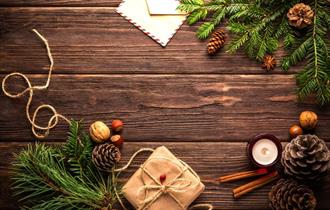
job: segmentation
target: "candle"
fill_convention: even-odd
[[[264,165],[268,165],[274,162],[276,159],[278,155],[278,150],[274,142],[268,139],[261,139],[255,143],[253,148],[252,149],[252,155],[255,161],[260,164]]]
[[[279,161],[282,150],[282,148],[280,142],[275,136],[268,134],[263,134],[255,137],[249,142],[248,147],[248,153],[249,157],[254,164],[260,167],[269,167],[273,165],[277,162]]]

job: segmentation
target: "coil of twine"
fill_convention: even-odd
[[[42,36],[36,29],[31,30],[42,40],[45,45],[50,63],[47,79],[45,85],[37,86],[33,86],[29,78],[24,74],[18,72],[14,72],[6,75],[2,82],[2,90],[7,97],[14,98],[19,98],[23,96],[28,93],[29,94],[27,103],[25,109],[27,118],[32,126],[31,129],[35,137],[42,139],[48,136],[51,129],[55,127],[58,123],[60,118],[64,120],[70,124],[70,120],[64,116],[58,113],[56,109],[51,105],[47,104],[43,104],[37,107],[31,115],[30,111],[30,107],[33,99],[34,91],[37,90],[44,90],[48,88],[50,83],[54,62],[49,45],[47,39]],[[6,88],[6,84],[7,80],[12,77],[21,77],[25,82],[27,86],[23,91],[15,93],[10,93]],[[48,110],[52,112],[52,116],[50,117],[46,126],[42,126],[36,123],[36,119],[38,114],[42,109]],[[43,133],[38,132],[36,130],[43,131]]]
[[[37,138],[41,139],[46,138],[49,134],[50,130],[55,127],[59,123],[59,119],[63,119],[70,125],[70,120],[61,114],[59,114],[55,108],[51,105],[47,104],[43,104],[37,107],[31,115],[30,108],[33,98],[35,90],[46,90],[49,86],[54,64],[54,62],[49,45],[47,39],[43,36],[35,29],[31,30],[42,40],[45,45],[50,64],[47,77],[46,84],[41,86],[33,86],[29,78],[23,73],[15,72],[6,75],[2,82],[2,90],[7,97],[14,98],[19,98],[23,96],[28,93],[29,94],[27,103],[25,107],[26,116],[30,123],[32,132]],[[20,92],[14,93],[9,92],[6,88],[7,80],[12,77],[19,77],[23,78],[27,86],[25,89]],[[38,114],[42,109],[51,110],[52,114],[48,121],[47,126],[42,126],[36,123],[36,119]],[[150,148],[142,148],[133,154],[128,162],[124,167],[117,169],[113,171],[119,173],[125,171],[131,164],[137,155],[143,152],[153,152],[154,150]],[[191,209],[204,208],[208,208],[208,210],[212,210],[213,206],[210,204],[197,204],[189,208]],[[115,186],[115,191],[119,201],[122,207],[126,210],[126,208],[121,200],[116,188]],[[37,132],[37,130],[43,131],[43,133]],[[153,202],[158,198],[154,197]],[[143,209],[149,208],[147,206]]]

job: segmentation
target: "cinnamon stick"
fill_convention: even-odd
[[[279,172],[275,171],[271,173],[256,180],[241,186],[234,189],[233,190],[233,195],[236,199],[249,192],[253,190],[263,186],[273,181],[278,178],[278,173]]]
[[[236,173],[229,175],[219,177],[219,182],[222,183],[237,180],[245,178],[257,176],[267,174],[268,172],[269,171],[265,168],[261,168],[261,169],[251,171],[241,172]]]

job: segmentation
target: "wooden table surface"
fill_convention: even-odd
[[[124,162],[140,147],[154,147],[165,144],[176,155],[192,166],[203,179],[214,178],[229,173],[251,169],[245,153],[246,143],[250,137],[260,133],[272,133],[284,142],[288,140],[288,127],[296,123],[300,112],[306,109],[316,111],[319,115],[318,135],[330,143],[330,108],[319,108],[311,99],[299,104],[296,99],[294,73],[301,69],[302,64],[293,69],[288,73],[284,73],[278,68],[269,74],[261,69],[259,64],[246,58],[243,53],[229,55],[222,52],[213,57],[208,57],[205,50],[206,43],[195,39],[196,26],[190,27],[184,24],[166,48],[161,47],[114,11],[121,0],[28,0],[0,0],[0,80],[10,72],[17,71],[28,74],[34,85],[45,83],[49,65],[43,44],[31,31],[32,27],[38,29],[49,41],[55,61],[55,67],[50,86],[47,90],[35,92],[32,109],[43,103],[53,104],[59,112],[70,118],[79,119],[83,118],[86,128],[92,121],[99,120],[109,123],[112,119],[119,118],[125,122],[125,136],[126,142],[123,150]],[[27,97],[13,100],[0,93],[0,209],[17,209],[15,199],[11,197],[9,190],[9,168],[13,152],[17,152],[35,140],[31,133],[24,109]],[[232,199],[231,189],[243,183],[239,182],[219,185],[211,182],[205,182],[206,190],[195,203],[212,203],[216,209],[268,209],[267,194],[271,186],[263,187],[237,200]],[[330,176],[316,190],[319,202],[318,209],[329,209]],[[67,127],[63,121],[45,141],[51,143],[63,142],[66,138]],[[128,178],[146,156],[142,156],[123,177]],[[25,87],[23,82],[16,82],[10,86],[11,90],[21,90]],[[50,115],[42,114],[37,122],[46,122]],[[284,53],[278,52],[277,59]]]

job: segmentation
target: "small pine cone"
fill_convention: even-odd
[[[314,15],[314,13],[310,6],[303,3],[299,3],[290,8],[287,14],[289,24],[299,29],[301,29],[307,26],[312,24]]]
[[[121,158],[121,154],[119,149],[115,146],[113,144],[105,143],[107,144],[102,144],[97,146],[93,149],[92,158],[93,163],[94,163],[97,168],[104,171],[111,170],[114,166],[115,164],[119,162]]]
[[[272,188],[268,195],[269,197],[270,207],[275,210],[314,210],[317,204],[316,198],[315,197],[313,191],[304,185],[300,185],[296,182],[292,180],[280,179]]]
[[[263,59],[263,61],[262,68],[267,69],[265,70],[269,71],[273,70],[276,66],[276,61],[274,57],[270,55],[266,55]]]
[[[216,31],[212,34],[212,36],[208,42],[207,46],[207,50],[209,55],[214,55],[220,48],[224,46],[225,40],[225,33],[223,29],[220,29]]]
[[[281,162],[284,167],[284,172],[289,175],[297,179],[306,181],[311,180],[316,180],[320,178],[327,173],[329,167],[330,157],[330,152],[323,140],[314,135],[307,134],[309,135],[301,135],[295,138],[289,143],[286,146],[282,154],[282,158]]]

